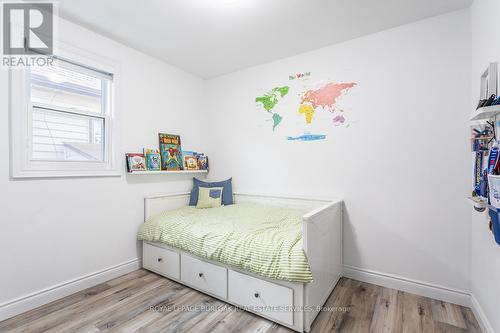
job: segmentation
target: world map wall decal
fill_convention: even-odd
[[[266,116],[265,120],[272,124],[268,127],[274,132],[279,132],[284,126],[287,133],[284,137],[290,141],[312,141],[323,140],[327,138],[327,129],[339,126],[344,126],[348,125],[347,112],[339,106],[339,102],[350,90],[356,86],[357,82],[334,82],[330,80],[311,82],[311,72],[289,75],[289,84],[274,87],[257,96],[255,100],[259,112],[265,112]],[[287,124],[288,120],[292,124]]]

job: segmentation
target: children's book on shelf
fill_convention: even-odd
[[[146,165],[147,170],[152,171],[160,171],[161,169],[161,158],[159,149],[156,149],[144,148],[144,153]]]
[[[198,162],[198,166],[200,170],[209,170],[208,157],[203,154],[199,154],[197,158]]]
[[[185,170],[199,170],[198,164],[197,153],[192,151],[183,151],[182,154],[183,161]]]
[[[126,156],[127,166],[128,172],[142,171],[146,171],[146,166],[144,154],[136,153],[127,153]]]
[[[181,141],[180,136],[176,135],[169,134],[159,133],[159,143],[161,159],[161,170],[183,170],[183,166],[181,145]]]

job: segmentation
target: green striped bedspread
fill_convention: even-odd
[[[312,282],[312,275],[308,261],[302,247],[302,216],[304,212],[299,210],[252,203],[241,203],[218,208],[200,209],[193,207],[185,207],[178,209],[164,212],[149,219],[142,225],[138,234],[138,240],[162,243],[191,253],[197,256],[230,265],[268,278],[285,280],[293,282]]]

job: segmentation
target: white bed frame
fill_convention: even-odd
[[[303,247],[306,254],[312,271],[314,282],[308,283],[296,283],[265,278],[222,263],[204,259],[164,244],[143,242],[143,267],[198,290],[299,332],[309,332],[313,322],[336,285],[342,273],[342,201],[242,194],[234,194],[235,203],[253,202],[305,209],[308,213],[303,216]],[[188,205],[189,201],[189,193],[150,196],[145,199],[145,220],[158,213]]]

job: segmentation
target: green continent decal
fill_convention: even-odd
[[[281,116],[277,113],[273,113],[272,117],[273,123],[273,131],[274,131],[276,127],[280,124],[283,118],[282,116]]]
[[[257,102],[255,103],[261,103],[264,108],[267,112],[271,112],[278,103],[279,102],[279,98],[282,98],[287,95],[289,91],[289,87],[288,86],[284,86],[282,87],[276,87],[262,96],[256,97],[255,101]]]
[[[290,87],[286,86],[282,86],[284,87],[278,87],[273,89],[273,91],[278,91],[280,93],[281,97],[283,97],[288,94],[289,90]]]
[[[270,95],[266,95],[264,96],[258,97],[254,100],[258,103],[260,102],[265,109],[269,112],[273,109],[278,102],[278,100],[274,95],[268,96]]]

